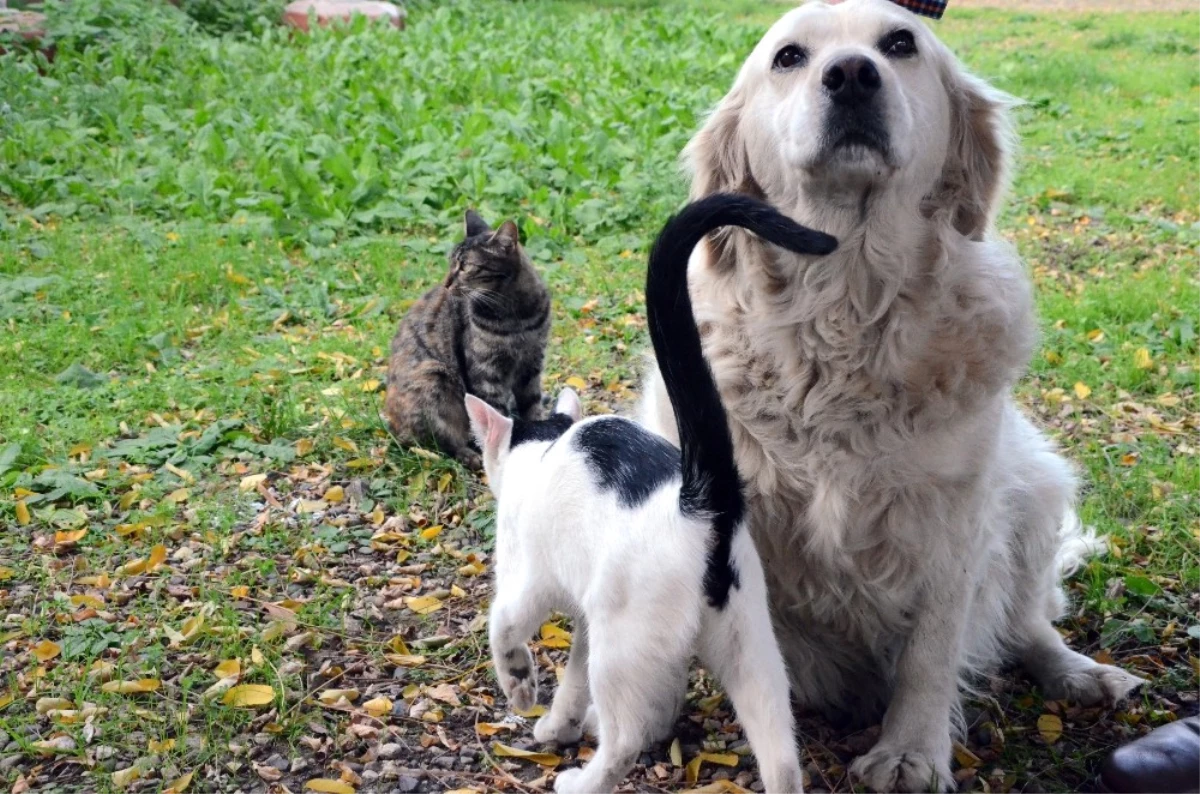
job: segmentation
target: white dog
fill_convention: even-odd
[[[1008,99],[972,76],[914,15],[884,0],[850,0],[833,7],[817,1],[791,11],[769,30],[745,62],[733,86],[684,153],[693,175],[692,198],[730,189],[760,196],[800,222],[838,237],[839,249],[827,258],[808,258],[780,252],[740,229],[712,237],[690,260],[691,289],[705,347],[728,411],[741,473],[747,480],[752,530],[767,570],[778,634],[800,706],[870,713],[886,705],[881,740],[852,766],[852,774],[877,791],[951,788],[951,733],[959,716],[959,678],[992,669],[1008,656],[1018,659],[1049,695],[1088,704],[1124,698],[1142,679],[1069,650],[1052,624],[1065,606],[1059,578],[1099,545],[1078,525],[1073,471],[1015,405],[1009,393],[1030,356],[1036,335],[1029,280],[1014,250],[992,234],[992,219],[1005,184],[1009,156]],[[642,407],[645,424],[672,439],[675,425],[656,369],[650,375]]]

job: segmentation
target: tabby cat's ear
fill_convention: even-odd
[[[514,247],[519,244],[519,231],[517,226],[511,219],[503,223],[496,232],[496,238]]]
[[[485,233],[491,230],[488,224],[473,209],[467,209],[465,216],[465,237],[470,238]]]

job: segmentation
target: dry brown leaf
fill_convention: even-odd
[[[358,690],[353,688],[343,689],[328,688],[320,691],[317,696],[318,700],[327,705],[333,705],[344,698],[349,702],[353,702],[358,699],[360,694]]]
[[[239,489],[243,491],[257,490],[258,486],[264,483],[268,476],[266,473],[258,473],[260,474],[247,475],[240,480]]]
[[[426,688],[425,693],[430,697],[453,706],[461,706],[461,701],[454,685],[447,683],[442,683],[435,686]]]
[[[509,757],[527,760],[542,766],[552,768],[557,766],[562,760],[559,756],[549,753],[530,751],[512,747],[499,743],[493,743],[492,748],[495,755],[503,757]]]
[[[426,657],[422,655],[400,654],[385,654],[384,659],[397,666],[404,667],[414,667],[422,665],[426,662]]]
[[[692,790],[694,792],[702,792],[706,794],[750,794],[750,790],[746,789],[727,779],[722,779]]]
[[[37,700],[35,704],[35,711],[42,716],[53,710],[74,709],[74,705],[72,701],[68,699],[59,697],[42,697]]]
[[[73,752],[76,748],[76,743],[74,739],[67,735],[60,735],[46,740],[38,741],[31,743],[32,748],[44,754],[63,753]]]
[[[125,769],[114,771],[111,776],[114,787],[121,789],[126,788],[142,776],[142,772],[136,765]]]

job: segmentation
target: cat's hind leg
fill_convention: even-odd
[[[661,734],[664,720],[676,713],[681,682],[685,680],[696,631],[676,625],[672,631],[672,618],[678,618],[677,604],[664,604],[660,610],[630,606],[617,615],[589,620],[589,656],[588,673],[599,733],[599,744],[595,755],[584,767],[559,773],[554,784],[557,794],[609,792],[624,778],[642,751]]]
[[[554,742],[561,744],[572,744],[581,740],[584,731],[596,731],[594,710],[589,712],[590,694],[588,670],[589,653],[587,629],[582,621],[577,620],[572,646],[563,677],[554,696],[549,713],[538,720],[534,727],[534,737],[539,743]]]
[[[489,638],[496,677],[512,708],[518,711],[527,711],[536,703],[537,675],[535,661],[528,647],[528,641],[549,611],[548,605],[539,597],[518,586],[501,586],[499,582],[489,615]]]
[[[803,791],[803,779],[797,750],[794,721],[789,698],[789,683],[783,660],[772,629],[764,578],[760,563],[747,532],[742,529],[734,540],[733,555],[741,584],[732,589],[727,603],[721,610],[708,608],[700,643],[701,661],[720,681],[734,706],[757,760],[767,794],[792,794]]]

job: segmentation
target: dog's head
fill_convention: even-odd
[[[693,196],[729,189],[757,193],[784,207],[818,203],[857,204],[867,195],[887,192],[892,199],[945,217],[962,235],[979,238],[986,229],[1007,173],[1009,142],[1006,115],[1009,99],[965,72],[957,60],[915,15],[885,0],[849,0],[836,6],[814,1],[789,12],[770,29],[744,63],[734,86],[684,153],[694,172]]]

